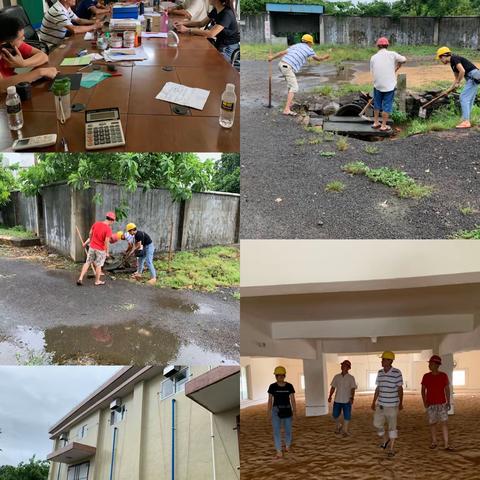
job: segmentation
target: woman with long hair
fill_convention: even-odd
[[[269,396],[268,403],[268,412],[272,420],[273,434],[276,452],[276,458],[280,460],[283,456],[281,431],[283,425],[285,435],[285,453],[289,452],[292,440],[292,420],[296,413],[295,390],[292,384],[285,381],[286,373],[286,369],[282,366],[277,366],[274,371],[276,382],[270,385],[268,391]]]
[[[232,58],[232,54],[239,48],[240,38],[240,33],[239,28],[234,11],[232,8],[230,0],[209,0],[213,8],[203,20],[197,21],[175,22],[174,25],[178,32],[201,36],[214,40],[215,47],[222,53],[226,60],[230,63]],[[205,27],[211,23],[213,24],[211,28],[205,30]]]

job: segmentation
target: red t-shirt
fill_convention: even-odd
[[[0,73],[4,78],[13,76],[15,73],[14,68],[9,65],[2,56],[0,59]],[[33,47],[23,42],[18,48],[22,57],[25,58],[29,58],[32,54]]]
[[[432,405],[443,404],[447,403],[445,392],[445,388],[449,383],[449,379],[446,373],[440,372],[435,376],[431,371],[423,376],[421,384],[426,388],[427,392],[426,399],[428,405]]]
[[[103,222],[96,222],[92,227],[91,231],[92,231],[90,239],[90,247],[97,250],[101,250],[106,251],[105,243],[106,239],[112,237],[112,230],[108,225]]]

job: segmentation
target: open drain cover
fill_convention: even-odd
[[[171,112],[177,115],[191,115],[191,112],[189,108],[184,106],[175,104],[171,104]]]

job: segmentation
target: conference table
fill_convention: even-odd
[[[87,110],[118,107],[126,142],[125,146],[107,149],[101,151],[150,152],[154,151],[175,152],[240,152],[239,74],[206,38],[182,34],[178,47],[169,47],[165,38],[142,38],[142,46],[149,59],[143,61],[115,62],[119,76],[109,77],[91,88],[82,88],[71,92],[71,104],[84,104]],[[23,138],[57,132],[57,144],[39,151],[63,151],[62,137],[66,140],[69,151],[76,152],[85,151],[85,111],[74,112],[64,125],[57,121],[53,94],[49,89],[53,80],[42,80],[32,85],[32,99],[22,102],[24,125],[20,133]],[[210,94],[203,110],[173,108],[174,104],[154,99],[166,82],[174,82],[190,87],[209,90]],[[49,65],[57,67],[60,73],[66,74],[91,72],[93,68],[59,66],[64,58],[76,56],[79,51],[87,48],[89,53],[98,53],[90,41],[85,40],[81,33],[64,40],[65,47],[54,49],[49,56]],[[221,97],[227,83],[234,83],[237,96],[237,104],[234,126],[227,130],[219,125]],[[0,151],[10,151],[13,141],[18,138],[17,132],[9,131],[5,106],[5,93],[0,98]],[[101,70],[107,72],[107,65],[100,65]]]

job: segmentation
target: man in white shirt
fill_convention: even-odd
[[[208,0],[186,0],[183,4],[173,7],[168,10],[171,15],[174,15],[184,17],[186,21],[200,21],[204,19],[208,16],[209,10],[209,4]]]
[[[332,415],[336,423],[336,428],[335,433],[339,434],[342,433],[345,437],[350,435],[349,432],[349,423],[351,419],[351,413],[355,392],[357,385],[354,377],[347,372],[351,369],[351,362],[348,360],[344,360],[341,364],[341,373],[335,375],[331,383],[331,388],[329,394],[328,402],[330,403],[335,391],[335,397],[333,407]],[[343,426],[341,422],[341,414],[343,410]]]
[[[59,0],[51,6],[44,15],[39,33],[40,40],[51,45],[59,45],[64,39],[68,31],[74,34],[83,33],[95,30],[101,28],[102,24],[100,21],[81,19],[71,10],[75,4],[75,0]]]
[[[374,419],[373,423],[379,436],[384,438],[380,448],[386,449],[389,444],[390,446],[388,456],[395,456],[394,445],[395,441],[398,436],[397,425],[397,420],[398,412],[403,409],[403,378],[400,370],[392,366],[395,356],[394,352],[386,351],[382,355],[382,369],[378,371],[376,382],[377,385],[371,407],[374,412]],[[388,431],[385,430],[385,423],[387,423]]]
[[[389,117],[393,109],[395,89],[397,84],[397,78],[396,73],[401,66],[407,61],[406,57],[400,55],[396,52],[388,50],[389,42],[387,38],[381,37],[377,42],[378,52],[370,58],[370,69],[374,82],[374,123],[371,127],[383,131],[390,131],[391,127],[387,124]],[[382,123],[379,122],[380,111],[382,111]]]

